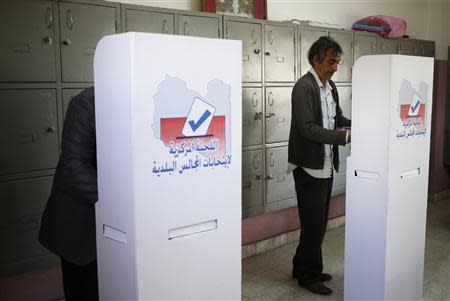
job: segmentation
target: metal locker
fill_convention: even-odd
[[[342,48],[343,52],[340,65],[338,67],[338,71],[334,75],[332,79],[335,82],[351,82],[352,75],[351,71],[353,63],[353,33],[348,31],[330,31],[330,37],[334,38],[339,44]]]
[[[264,78],[265,82],[295,82],[295,28],[290,26],[265,25],[264,28],[265,37],[264,48]]]
[[[262,150],[252,150],[250,151],[243,151],[242,154],[242,207],[244,215],[248,215],[246,213],[247,209],[263,206],[263,163]]]
[[[177,16],[178,18],[178,27],[177,34],[181,35],[190,36],[194,36],[210,38],[220,38],[219,18],[215,17],[199,16],[191,15],[181,15],[181,14]]]
[[[262,88],[246,87],[242,87],[242,99],[243,103],[242,110],[243,117],[242,130],[243,131],[242,138],[242,146],[262,145],[263,132],[262,130],[263,126],[262,122],[263,118],[263,107],[262,92]]]
[[[55,168],[58,159],[59,151],[58,143],[56,91],[43,89],[39,90],[0,90],[0,146],[0,175],[18,173]]]
[[[62,93],[63,97],[62,99],[63,105],[63,116],[65,116],[67,109],[72,98],[82,92],[85,89],[63,89]]]
[[[92,5],[73,3],[59,3],[60,19],[61,51],[62,67],[62,82],[93,82],[93,60],[96,46],[99,40],[104,36],[116,33],[116,11],[115,7]]]
[[[262,51],[262,25],[258,23],[250,23],[227,20],[226,23],[226,33],[225,38],[227,39],[242,40],[242,63],[243,61],[242,70],[242,78],[243,82],[262,82],[262,65],[261,61]]]
[[[173,13],[169,13],[141,10],[127,8],[122,11],[124,26],[124,32],[144,32],[153,33],[170,34],[174,34],[174,26],[175,18]]]
[[[350,154],[351,148],[351,144],[347,144],[344,146],[339,146],[339,158],[340,162],[339,167],[339,172],[334,174],[334,178],[332,192],[333,195],[340,194],[345,192],[346,178],[346,162],[347,158]],[[339,104],[342,110],[344,116],[351,119],[351,86],[346,86],[338,85],[337,88],[339,95]]]
[[[354,61],[355,61],[360,57],[366,55],[373,55],[377,54],[377,38],[376,36],[372,36],[359,34],[355,34],[354,53]]]
[[[52,82],[56,81],[56,68],[54,39],[55,41],[52,1],[46,0],[41,0],[29,1],[25,0],[13,1],[9,0],[0,2],[0,35],[2,38],[2,43],[0,43],[0,82]]]
[[[382,38],[379,38],[378,47],[378,53],[381,54],[398,54],[399,50],[398,40]]]
[[[17,274],[50,265],[59,261],[58,257],[53,255],[38,243],[38,233],[40,226],[41,217],[51,189],[53,177],[49,176],[36,178],[0,183],[0,218],[0,235],[2,242],[2,246],[0,249],[0,276]]]
[[[328,36],[328,32],[326,30],[322,30],[306,28],[301,28],[300,41],[300,76],[302,76],[308,72],[312,68],[308,60],[308,52],[313,43],[317,40],[322,36]]]
[[[418,52],[417,43],[414,41],[400,40],[399,45],[399,54],[404,55],[418,55]]]
[[[281,146],[283,147],[266,148],[266,204],[268,204],[296,197],[295,186],[292,173],[288,173],[288,146]]]
[[[286,141],[288,140],[289,136],[291,117],[291,99],[292,87],[266,87],[266,113],[265,117],[266,139],[266,143],[270,143]]]

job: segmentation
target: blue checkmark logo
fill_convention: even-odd
[[[190,109],[183,128],[182,133],[185,137],[200,136],[206,135],[215,113],[215,107],[206,102],[200,98],[196,97],[193,102]]]
[[[196,122],[193,120],[189,120],[189,122],[188,122],[191,128],[194,132],[204,123],[211,114],[212,113],[208,110],[206,110],[202,115]]]
[[[418,108],[420,104],[420,100],[419,99],[413,107],[411,107],[411,112],[414,113],[415,113],[416,109]]]

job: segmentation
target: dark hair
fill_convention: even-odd
[[[318,56],[318,59],[321,64],[324,59],[326,55],[326,54],[329,49],[332,49],[335,54],[342,54],[343,52],[341,47],[333,38],[326,36],[321,36],[318,40],[313,43],[308,52],[308,60],[311,66],[315,65],[313,60],[316,55]]]

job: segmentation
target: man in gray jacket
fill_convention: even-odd
[[[288,159],[294,177],[301,228],[300,241],[293,259],[292,276],[298,280],[299,285],[316,294],[331,294],[332,290],[322,283],[331,280],[332,276],[323,272],[322,249],[321,245],[326,231],[334,170],[338,171],[339,165],[338,145],[344,145],[350,142],[351,134],[350,130],[343,130],[342,127],[350,127],[351,121],[345,118],[339,105],[339,98],[337,89],[331,78],[341,60],[342,50],[339,44],[330,37],[320,37],[311,47],[308,53],[308,60],[312,67],[309,72],[301,77],[294,86],[292,93],[292,116],[289,140]]]
[[[66,113],[62,135],[61,154],[56,170],[50,196],[42,218],[39,239],[42,245],[61,258],[61,262],[65,300],[98,300],[98,283],[97,276],[95,204],[98,198],[97,187],[97,172],[96,147],[94,88],[88,88],[72,99]]]

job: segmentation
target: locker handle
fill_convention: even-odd
[[[272,55],[271,54],[271,52],[269,51],[265,51],[265,55],[268,56]]]
[[[243,186],[244,189],[247,189],[251,188],[252,184],[252,182],[251,181],[247,181]]]
[[[252,104],[255,108],[257,106],[259,101],[258,102],[257,94],[255,91],[252,96]]]
[[[260,160],[259,156],[254,156],[253,161],[253,165],[254,169],[259,169],[260,165]]]
[[[260,49],[254,49],[254,53],[259,55],[261,51]]]
[[[184,35],[189,35],[189,33],[188,22],[185,22],[184,25]]]
[[[258,40],[258,37],[256,33],[255,29],[253,29],[251,35],[251,40],[252,44],[256,44]]]
[[[47,128],[47,132],[51,133],[55,133],[56,131],[56,127],[54,126],[49,126],[51,127]]]
[[[51,7],[47,8],[46,12],[46,16],[45,16],[47,28],[52,28],[53,24],[53,18],[51,8],[49,8]]]
[[[271,118],[275,116],[275,113],[267,113],[265,117],[267,118]]]
[[[162,33],[166,34],[168,33],[168,29],[167,20],[163,20],[162,31]]]
[[[64,39],[62,43],[64,44],[62,45],[71,45],[71,40],[67,39],[66,39],[65,40]]]
[[[269,163],[272,168],[275,164],[275,160],[273,156],[273,153],[271,153],[270,156],[270,162]]]
[[[70,9],[67,10],[66,20],[67,24],[67,28],[70,30],[72,30],[74,24],[74,20],[73,15]]]
[[[46,44],[51,45],[53,42],[52,38],[50,37],[44,37],[42,41]]]
[[[266,179],[271,180],[275,178],[270,174],[268,174],[266,178]]]
[[[268,32],[268,38],[269,44],[270,44],[272,45],[274,40],[273,35],[273,31],[271,30],[269,31]]]
[[[268,103],[271,107],[272,105],[273,107],[274,101],[273,93],[271,92],[269,92],[268,99]]]
[[[261,112],[256,112],[254,118],[254,120],[261,120],[263,113]]]
[[[255,175],[255,180],[261,180],[261,175]]]

